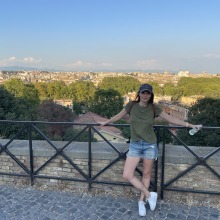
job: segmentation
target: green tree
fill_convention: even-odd
[[[17,103],[16,98],[5,89],[4,90],[3,86],[0,86],[0,101],[1,99],[0,106],[0,120],[15,120],[18,118],[19,118],[20,113],[18,108],[17,107]],[[9,137],[14,135],[19,127],[14,124],[5,123],[1,122],[0,125],[0,137],[3,138],[9,138]]]
[[[23,94],[22,98],[28,101],[29,103],[34,105],[39,104],[40,101],[38,92],[32,83],[28,83],[30,84],[25,84],[24,88],[23,89]]]
[[[37,118],[39,121],[58,122],[73,122],[74,118],[76,117],[74,113],[70,109],[60,105],[56,104],[51,100],[45,100],[38,106],[37,113]],[[48,136],[54,140],[62,140],[69,128],[73,126],[70,125],[53,124],[49,125],[46,125],[41,127],[41,128]]]
[[[111,89],[105,90],[99,89],[95,94],[94,99],[90,108],[91,111],[100,115],[104,117],[109,118],[114,115],[118,113],[123,107],[123,99],[120,94],[120,93],[116,91]]]
[[[77,102],[83,102],[87,103],[91,101],[94,97],[94,95],[96,91],[96,89],[93,83],[88,81],[80,81],[72,83],[68,86],[69,95],[71,98],[72,99]]]
[[[121,77],[105,77],[99,85],[99,89],[107,89],[105,90],[111,89],[119,92],[121,96],[122,96],[128,93],[129,92],[137,91],[140,85],[140,82],[136,79],[130,76],[123,76]]]
[[[10,93],[2,86],[0,86],[0,101],[1,99],[0,106],[0,120],[15,120],[19,116],[19,112],[17,110],[17,102],[15,97]]]
[[[67,99],[69,97],[68,88],[63,81],[53,81],[55,82],[48,83],[47,88],[48,98],[55,100],[58,99]]]
[[[3,84],[4,88],[10,93],[16,97],[22,97],[24,93],[23,90],[24,92],[24,85],[25,85],[23,81],[20,79],[13,78],[7,81]]]
[[[74,110],[75,114],[78,114],[76,115],[82,114],[82,110],[81,105],[79,102],[73,102],[73,112]]]
[[[26,121],[36,120],[36,111],[34,106],[37,106],[23,98],[16,97],[12,94],[7,91],[3,86],[0,86],[0,100],[1,98],[0,107],[0,120],[24,121]],[[5,138],[9,138],[15,134],[20,128],[20,125],[16,123],[1,123],[0,128],[0,136]],[[21,134],[20,138],[24,137]]]
[[[40,101],[39,97],[38,92],[32,83],[25,83],[19,79],[11,79],[7,81],[6,81],[3,86],[6,90],[16,98],[16,113],[17,115],[15,119],[18,120],[35,120],[36,118],[36,108]]]
[[[197,78],[183,77],[178,81],[177,86],[177,87],[183,91],[183,95],[186,96],[198,95],[202,95],[205,97],[216,98],[220,98],[220,78],[218,77],[207,78],[201,77]]]
[[[38,83],[34,83],[34,85],[38,92],[40,100],[44,100],[49,98],[48,91],[48,83],[42,82],[36,82]]]
[[[4,83],[4,85],[3,85],[6,90],[13,95],[18,98],[21,98],[27,101],[28,104],[28,101],[30,105],[37,104],[39,103],[39,95],[37,90],[32,83],[24,83],[22,80],[18,79],[14,79],[12,78]]]
[[[178,87],[171,83],[168,83],[164,84],[163,90],[163,94],[169,96],[171,96],[173,100],[177,100],[181,97],[183,93],[182,91],[182,87]]]
[[[220,98],[220,88],[219,84],[220,86],[220,81],[217,82],[219,83],[213,82],[209,83],[207,87],[204,88],[204,93],[206,96],[207,97]]]
[[[220,123],[220,99],[209,98],[205,98],[197,101],[197,103],[190,108],[189,111],[189,122],[195,124],[203,124],[203,126],[219,127]],[[196,135],[190,136],[187,131],[182,129],[178,132],[178,136],[185,142],[189,145],[202,146],[219,146],[220,140],[220,133],[219,129],[217,130],[203,129],[195,134]]]

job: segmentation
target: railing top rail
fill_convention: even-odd
[[[98,126],[101,124],[97,123],[85,123],[67,122],[63,122],[55,121],[57,122],[45,121],[26,121],[8,120],[0,120],[0,123],[9,123],[32,124],[51,124],[68,125],[82,125],[89,126],[87,125],[94,126]],[[154,125],[155,128],[186,128],[185,126],[167,125]],[[220,129],[220,126],[214,127],[216,126],[203,126],[202,129]],[[105,126],[131,126],[128,124],[109,124]]]

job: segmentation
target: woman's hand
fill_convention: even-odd
[[[97,123],[101,125],[99,126],[105,126],[107,123],[107,121],[103,122],[99,122]]]
[[[192,127],[193,129],[200,130],[201,129],[203,125],[201,124],[197,125],[189,124],[189,127]]]

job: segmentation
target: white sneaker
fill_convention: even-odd
[[[145,203],[142,201],[138,201],[138,206],[139,216],[146,216],[146,210]]]
[[[155,192],[150,192],[150,196],[147,200],[150,206],[151,211],[154,211],[156,207],[157,199],[157,193]]]

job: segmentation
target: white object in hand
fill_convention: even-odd
[[[198,132],[198,129],[194,128],[192,129],[190,129],[189,132],[190,135],[193,135]]]

